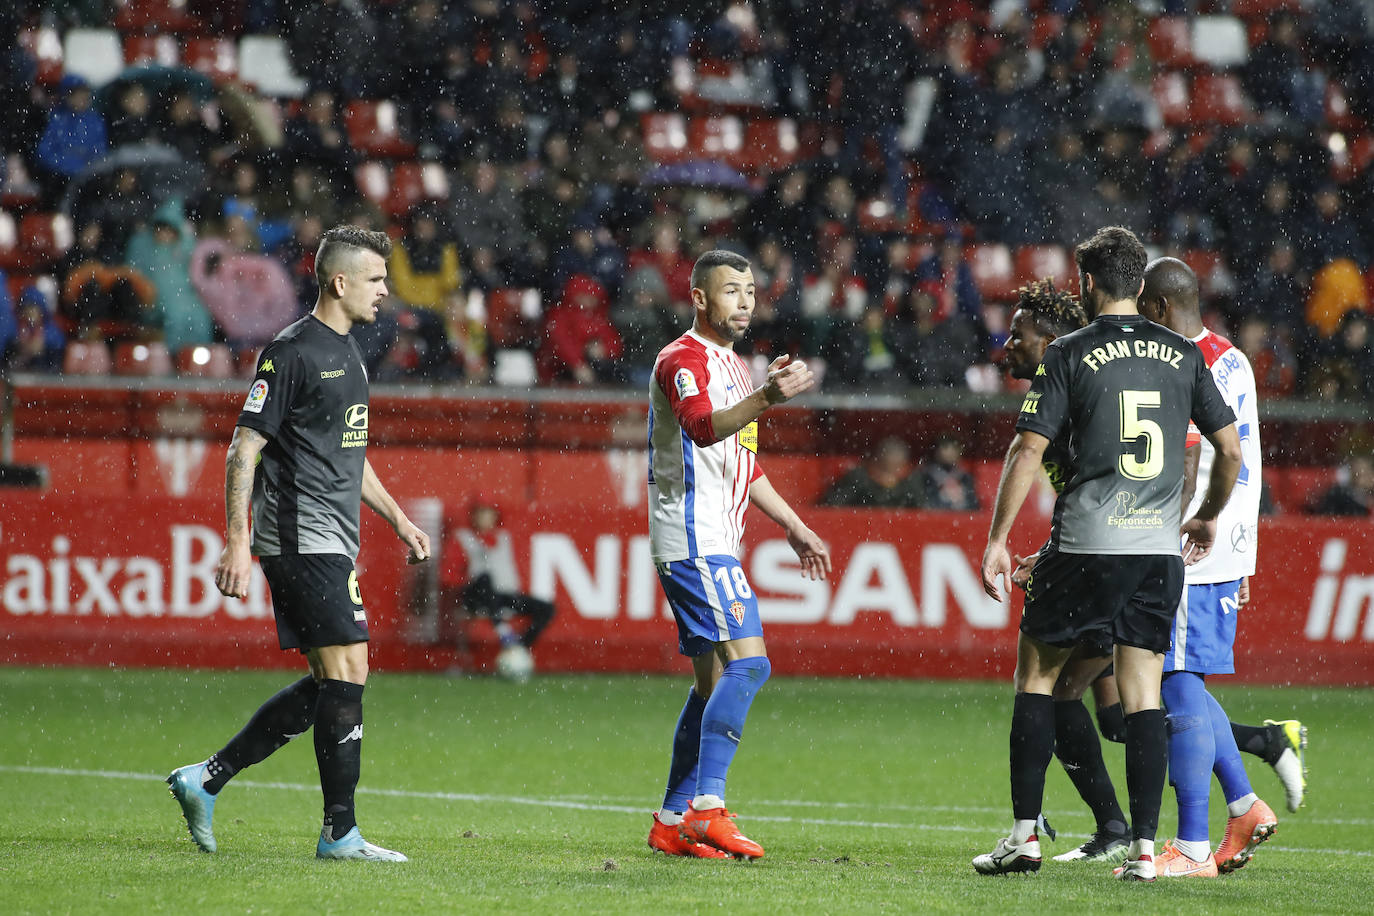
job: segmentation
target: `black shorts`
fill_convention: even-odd
[[[1031,572],[1020,630],[1039,641],[1063,648],[1082,646],[1086,655],[1109,655],[1113,644],[1133,646],[1160,653],[1168,650],[1174,617],[1183,589],[1184,567],[1180,556],[1160,556],[1065,554],[1049,547],[1041,552]]]
[[[336,554],[294,554],[260,557],[260,564],[270,589],[281,650],[298,649],[302,651],[326,646],[347,645],[370,640],[354,563],[347,556]]]

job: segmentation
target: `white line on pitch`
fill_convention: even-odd
[[[506,795],[389,789],[358,786],[357,793],[389,797],[512,805],[619,813],[644,814],[648,809],[647,805],[615,804],[558,798],[540,798]],[[764,815],[750,815],[750,821],[880,829],[899,829],[963,833],[983,833],[995,828],[984,826],[930,825],[907,822],[890,822]],[[165,777],[147,773],[52,767],[0,765],[0,772],[7,772],[70,777],[85,777],[154,782],[165,782]],[[318,792],[318,785],[246,780],[235,780],[236,785],[252,788]],[[1374,850],[1322,849],[1270,846],[1273,851],[1329,855],[1374,856]],[[924,809],[955,812],[986,811],[991,809],[964,809],[947,807]],[[1087,838],[1087,834],[1063,832],[1063,836]],[[860,806],[854,803],[841,803],[832,807]],[[770,801],[762,804],[775,805],[784,803]]]

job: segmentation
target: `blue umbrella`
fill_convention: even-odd
[[[748,179],[745,175],[721,161],[711,160],[691,160],[683,162],[661,165],[648,172],[643,179],[644,185],[654,187],[677,186],[724,189],[745,192],[752,190]]]

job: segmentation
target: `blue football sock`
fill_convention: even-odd
[[[701,736],[701,724],[706,702],[693,688],[680,714],[674,736],[669,774],[663,805],[664,810],[680,812],[686,811],[695,791]]]
[[[1253,792],[1227,715],[1214,697],[1207,693],[1211,725],[1214,733],[1215,757],[1213,768],[1228,804]]]
[[[1174,672],[1165,676],[1161,692],[1167,710],[1169,779],[1175,788],[1178,805],[1178,838],[1187,841],[1208,841],[1208,806],[1212,767],[1215,756],[1214,735],[1203,678],[1192,672]]]
[[[757,693],[771,673],[771,665],[767,657],[757,656],[728,661],[706,705],[702,716],[699,763],[696,795],[714,795],[724,799],[726,775],[737,748],[749,708]]]

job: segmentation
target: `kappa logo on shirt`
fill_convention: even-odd
[[[269,389],[268,383],[263,379],[257,379],[251,388],[243,407],[243,412],[261,413],[264,408]]]
[[[680,399],[698,395],[700,391],[694,375],[691,370],[681,367],[674,376],[674,384]]]
[[[260,371],[263,373],[271,373],[275,371],[273,360],[269,358],[263,362]]]

